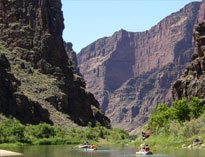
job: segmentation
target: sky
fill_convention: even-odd
[[[111,36],[115,32],[124,29],[131,32],[140,32],[148,30],[159,22],[164,18],[174,12],[178,11],[182,8],[187,4],[194,1],[202,1],[200,0],[62,0],[62,9],[63,11],[65,28],[63,32],[63,37],[66,42],[72,42],[74,51],[79,52],[83,48],[100,38],[107,36]]]

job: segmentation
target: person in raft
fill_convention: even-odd
[[[82,144],[86,145],[90,145],[88,141],[84,141],[84,143]]]
[[[150,151],[150,149],[147,143],[144,150],[145,152]]]
[[[141,152],[145,152],[145,146],[141,148]]]

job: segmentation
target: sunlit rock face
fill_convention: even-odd
[[[202,2],[200,6],[200,9],[198,15],[197,23],[200,23],[204,21],[205,19],[205,0],[202,0]]]
[[[24,123],[31,123],[36,124],[40,122],[47,122],[57,126],[63,127],[66,129],[80,125],[85,127],[90,121],[94,125],[98,121],[103,125],[110,128],[110,120],[105,116],[103,111],[99,108],[99,104],[92,94],[85,90],[85,81],[74,71],[72,60],[67,56],[62,38],[62,32],[64,28],[63,19],[63,15],[61,9],[61,0],[0,0],[0,72],[1,76],[0,83],[0,112],[5,115],[8,116],[12,115]]]
[[[165,103],[171,105],[172,101],[172,83],[181,75],[185,68],[191,61],[191,56],[194,52],[193,39],[193,32],[194,26],[197,22],[204,7],[204,0],[203,3],[199,2],[194,2],[187,5],[179,11],[168,16],[150,29],[144,32],[130,32],[123,30],[116,32],[110,37],[105,37],[97,40],[81,50],[77,56],[78,60],[78,67],[86,82],[88,90],[93,93],[108,117],[110,118],[113,126],[125,129],[134,133],[145,124],[151,114],[152,110],[160,103]]]

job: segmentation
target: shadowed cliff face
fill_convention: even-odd
[[[77,57],[76,52],[72,49],[72,45],[73,46],[71,42],[64,42],[65,49],[68,57],[72,62],[72,64],[73,68],[78,75],[81,76],[80,72],[79,71],[77,60]]]
[[[62,33],[64,26],[60,0],[37,0],[33,1],[25,0],[1,0],[0,3],[0,64],[0,72],[2,77],[0,81],[0,86],[4,87],[0,89],[0,93],[5,93],[4,95],[0,95],[0,112],[6,115],[11,115],[26,123],[33,123],[35,124],[44,121],[67,129],[80,125],[86,125],[90,122],[92,122],[94,126],[97,120],[106,127],[110,127],[109,119],[104,115],[103,111],[99,109],[99,104],[92,94],[85,90],[85,83],[83,79],[75,73],[71,61],[67,56],[62,38]],[[9,107],[8,111],[5,107]]]
[[[111,120],[114,127],[118,127],[123,128],[134,133],[136,128],[140,128],[148,119],[153,109],[160,103],[172,104],[171,85],[181,74],[185,67],[191,60],[190,56],[193,52],[193,43],[192,45],[193,29],[194,25],[197,21],[201,3],[197,2],[189,4],[179,11],[170,15],[149,30],[144,32],[128,32],[124,30],[121,30],[115,33],[110,37],[103,38],[98,40],[81,50],[77,57],[80,71],[87,83],[87,87],[96,97],[106,114]]]
[[[196,25],[194,32],[194,39],[196,47],[196,53],[192,55],[192,60],[191,64],[189,64],[185,70],[182,76],[176,81],[175,82],[173,86],[173,90],[172,92],[174,100],[179,99],[185,98],[189,99],[192,96],[198,97],[204,101],[205,101],[205,81],[204,77],[205,73],[205,22],[203,22]]]

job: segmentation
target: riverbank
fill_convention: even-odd
[[[0,146],[3,145],[12,145],[16,146],[23,145],[61,145],[76,144],[80,144],[84,142],[85,141],[89,141],[89,142],[94,144],[99,143],[106,143],[115,144],[124,143],[128,143],[130,142],[129,135],[127,132],[121,129],[114,128],[112,129],[107,129],[107,128],[100,125],[100,123],[97,123],[95,127],[92,127],[92,124],[89,124],[88,127],[83,128],[85,129],[71,128],[70,131],[66,131],[61,128],[54,127],[48,124],[44,123],[43,123],[36,125],[24,125],[22,124],[18,121],[10,119],[9,119],[2,121],[0,124]]]
[[[10,151],[0,149],[0,157],[4,157],[15,156],[20,156],[24,154],[21,153]]]
[[[138,146],[140,146],[142,144],[149,144],[149,146],[154,147],[158,147],[165,148],[163,147],[170,148],[168,147],[185,148],[205,148],[204,141],[203,141],[205,138],[205,134],[199,134],[201,135],[196,135],[189,138],[179,137],[180,136],[166,135],[152,135],[147,139],[144,141],[141,140],[141,138],[137,138],[133,143],[133,145]],[[202,144],[195,145],[194,142],[195,139],[200,139],[198,140],[202,141]]]
[[[191,97],[190,100],[183,99],[181,100],[176,100],[170,108],[165,104],[159,104],[157,108],[153,112],[153,113],[144,129],[148,129],[152,131],[152,133],[150,137],[146,139],[143,143],[149,144],[151,146],[167,147],[192,148],[196,147],[199,148],[204,148],[205,140],[205,126],[204,128],[205,120],[205,106],[203,102],[196,97]],[[142,143],[141,138],[137,138],[134,142],[137,146]]]

